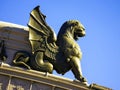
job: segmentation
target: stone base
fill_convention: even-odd
[[[111,89],[101,86],[100,86],[96,84],[92,84],[89,86],[87,86],[79,82],[75,81],[65,78],[51,74],[41,72],[37,71],[24,69],[25,68],[14,67],[4,63],[1,63],[0,66],[0,90],[111,90]]]
[[[88,86],[84,85],[83,84],[79,82],[75,82],[69,79],[61,77],[46,73],[36,71],[32,70],[27,70],[17,67],[10,66],[7,64],[1,63],[0,70],[0,90],[81,90],[79,89],[84,90],[88,90],[89,88]]]

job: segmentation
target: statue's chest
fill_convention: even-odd
[[[64,37],[61,42],[61,48],[66,54],[71,56],[75,56],[79,58],[83,57],[82,56],[82,53],[80,47],[76,42],[76,41],[67,37]]]
[[[72,47],[71,48],[73,52],[73,55],[79,57],[77,58],[81,58],[82,57],[82,53],[80,47],[77,43],[73,41],[72,43],[71,41],[71,45]]]
[[[78,49],[80,52],[80,46],[76,43],[73,44],[74,48]]]
[[[77,51],[81,51],[80,48],[80,47],[75,41],[71,41],[70,44],[71,47],[72,45],[72,48],[79,50]]]
[[[73,44],[73,49],[77,50],[78,53],[82,53],[81,52],[80,46],[76,43]]]

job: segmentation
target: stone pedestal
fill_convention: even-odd
[[[89,90],[89,87],[80,83],[81,82],[73,81],[71,80],[66,78],[60,77],[50,74],[36,71],[32,70],[26,70],[18,67],[14,67],[10,66],[7,64],[1,63],[0,70],[0,88],[1,86],[0,90]]]
[[[92,84],[88,86],[85,85],[77,81],[74,81],[70,79],[66,78],[65,78],[51,74],[47,73],[40,72],[32,70],[29,70],[17,67],[14,67],[4,63],[0,63],[0,90],[112,90],[110,89],[96,84]]]
[[[88,86],[87,86],[77,81],[73,81],[73,80],[57,76],[56,76],[52,74],[45,73],[33,70],[29,70],[24,68],[22,68],[15,66],[12,65],[13,58],[16,52],[20,50],[20,51],[24,51],[31,52],[31,47],[28,38],[28,28],[26,27],[14,24],[2,22],[0,22],[0,41],[4,41],[7,58],[6,61],[4,61],[0,59],[0,90],[109,90],[111,89],[102,86],[96,85],[98,84],[92,84]]]

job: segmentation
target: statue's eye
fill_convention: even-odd
[[[78,22],[76,22],[72,24],[74,25],[72,26],[77,26],[78,24]]]
[[[74,23],[77,25],[78,25],[78,22]]]

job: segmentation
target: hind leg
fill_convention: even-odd
[[[43,52],[36,52],[32,57],[32,61],[31,62],[33,69],[39,70],[39,71],[52,73],[53,69],[53,65],[47,61],[45,62],[43,59]]]

